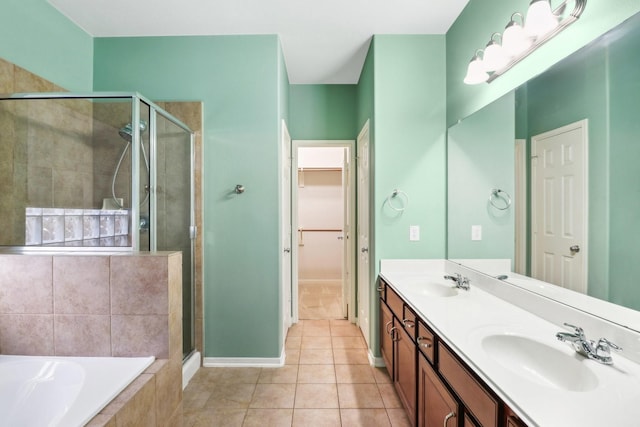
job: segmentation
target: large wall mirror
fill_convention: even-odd
[[[551,297],[640,331],[640,158],[640,18],[638,14],[510,93],[451,127],[448,133],[448,258],[480,270],[484,269],[478,259],[506,259],[508,264],[494,264],[484,272]]]

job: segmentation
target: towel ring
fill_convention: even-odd
[[[510,195],[506,191],[499,189],[492,189],[489,197],[489,201],[493,207],[499,210],[504,210],[508,209],[511,205],[512,201]],[[502,199],[505,205],[502,207],[495,203],[498,199]]]
[[[403,212],[408,204],[409,203],[409,199],[408,195],[404,192],[397,189],[394,189],[394,190],[391,195],[387,197],[386,201],[391,209],[398,212]],[[404,203],[399,207],[393,205],[392,200],[398,196],[402,196],[406,199],[406,203]]]

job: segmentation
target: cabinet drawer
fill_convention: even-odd
[[[436,344],[434,335],[426,326],[422,321],[418,321],[418,325],[416,342],[419,349],[424,355],[430,363],[435,364],[434,352],[435,354],[435,344]]]
[[[499,403],[487,391],[444,345],[439,342],[438,349],[438,366],[440,372],[458,395],[465,405],[483,427],[490,427],[499,425]]]
[[[389,307],[393,313],[398,319],[402,320],[404,304],[402,300],[398,295],[391,287],[387,285],[386,288],[386,302]]]
[[[417,326],[417,317],[415,313],[406,305],[404,305],[403,310],[403,315],[400,320],[405,330],[410,337],[413,342],[416,338]]]

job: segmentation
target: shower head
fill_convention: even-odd
[[[132,123],[128,123],[119,130],[119,134],[125,141],[130,142],[132,141],[133,130]],[[139,123],[140,131],[142,132],[146,131],[147,127],[147,122],[143,120],[140,120],[140,125]]]

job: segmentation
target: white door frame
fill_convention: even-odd
[[[589,152],[588,119],[584,119],[537,135],[531,137],[531,210],[532,214],[531,223],[531,274],[533,277],[536,270],[537,257],[536,250],[537,243],[536,238],[536,231],[538,227],[537,215],[535,213],[537,208],[536,199],[537,194],[536,177],[538,159],[536,153],[538,141],[577,129],[581,129],[582,132],[583,156],[582,162],[583,198],[582,206],[580,208],[584,215],[583,219],[582,240],[580,244],[580,255],[582,258],[582,287],[586,293],[588,289],[588,210],[589,202],[588,200]]]
[[[515,256],[513,268],[516,273],[526,275],[527,251],[527,178],[526,163],[527,165],[526,146],[526,139],[515,139],[514,159],[515,163],[515,190],[514,194],[515,218]]]
[[[285,337],[293,319],[291,302],[292,298],[292,258],[291,254],[292,242],[292,212],[291,187],[292,165],[291,148],[292,144],[290,135],[285,121],[282,119],[281,148],[282,170],[281,195],[282,199],[281,206],[281,245],[280,249],[281,259],[282,327],[282,336]]]
[[[355,164],[355,140],[292,140],[292,170],[298,171],[298,147],[342,147],[349,148],[350,168]],[[298,287],[299,283],[298,273],[299,259],[298,247],[295,237],[292,241],[292,247],[291,251],[292,257],[292,311],[293,323],[299,323],[299,309],[298,305],[299,297]],[[292,230],[298,231],[299,226],[297,205],[298,207],[298,173],[292,173],[291,187],[292,203]],[[350,266],[349,283],[345,284],[349,289],[351,303],[349,304],[348,315],[348,320],[353,323],[356,317],[354,300],[356,288],[354,281],[355,273],[354,256],[352,256]],[[350,204],[349,208],[351,229],[355,229],[355,173],[349,173],[349,181],[350,194],[348,198]],[[354,253],[355,243],[354,235],[351,230],[345,230],[344,233],[346,249],[352,254]]]

